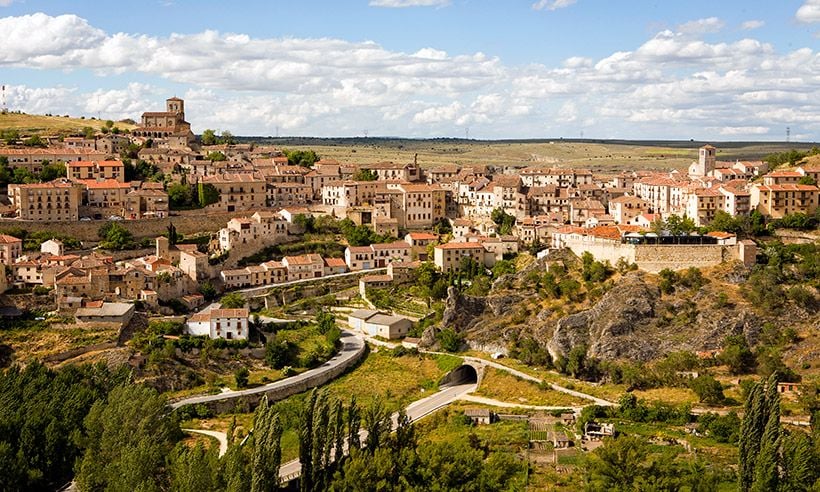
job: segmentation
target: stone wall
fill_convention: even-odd
[[[137,238],[153,238],[166,233],[169,222],[173,223],[179,233],[187,235],[203,232],[216,232],[226,224],[233,217],[246,215],[251,216],[250,212],[218,212],[186,211],[181,214],[166,218],[126,220],[118,222],[125,227]],[[50,231],[68,235],[83,241],[99,241],[98,230],[106,221],[51,222],[45,221],[25,221],[10,219],[0,219],[0,229],[11,228],[20,228],[30,232],[41,231]]]
[[[576,256],[581,257],[585,251],[591,253],[596,260],[603,262],[607,261],[614,266],[618,263],[619,259],[624,259],[630,263],[635,263],[635,246],[614,241],[591,238],[586,238],[583,240],[567,240],[566,245]]]
[[[728,259],[732,259],[732,255],[729,249],[733,249],[737,246],[730,247],[719,245],[636,245],[635,250],[635,262],[641,270],[656,273],[666,268],[677,270],[693,267],[700,268],[714,266],[719,264]]]
[[[363,343],[351,357],[329,370],[317,373],[304,379],[294,377],[290,384],[284,384],[266,391],[261,391],[256,393],[237,396],[226,395],[224,399],[202,403],[215,413],[222,413],[238,411],[245,412],[252,411],[265,395],[272,402],[279,401],[295,394],[301,393],[325,384],[338,377],[359,362],[367,351],[367,345]]]
[[[624,244],[616,241],[604,240],[568,240],[565,245],[580,257],[585,252],[590,252],[597,261],[608,261],[612,266],[616,265],[619,259],[624,259],[630,263],[634,263],[642,270],[652,273],[656,273],[666,268],[678,270],[694,267],[700,268],[718,265],[725,261],[739,258],[737,246],[707,245],[640,245]]]

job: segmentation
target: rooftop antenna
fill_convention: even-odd
[[[790,127],[787,126],[786,129],[786,142],[789,143],[790,141]]]
[[[2,97],[0,103],[0,113],[5,114],[9,111],[8,110],[6,103],[6,86],[2,84],[0,91],[2,95]]]

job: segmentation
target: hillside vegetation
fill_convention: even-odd
[[[8,130],[16,130],[22,135],[58,135],[81,134],[84,128],[90,127],[97,131],[104,127],[106,121],[102,119],[87,119],[57,116],[34,115],[17,113],[0,114],[0,132]],[[129,130],[135,128],[135,125],[123,122],[116,122],[116,126],[122,130]]]

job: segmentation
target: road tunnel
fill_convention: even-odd
[[[465,364],[458,367],[444,376],[444,377],[441,381],[440,386],[451,386],[465,384],[476,384],[478,381],[478,371],[471,365]]]

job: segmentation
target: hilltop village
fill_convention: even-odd
[[[623,444],[657,456],[671,449],[676,461],[663,474],[683,483],[734,483],[740,421],[737,412],[758,375],[769,377],[768,401],[784,405],[783,425],[806,427],[819,395],[812,375],[816,324],[816,247],[820,170],[815,151],[754,161],[721,161],[716,146],[704,144],[687,170],[602,172],[527,162],[505,167],[479,163],[430,166],[422,162],[339,162],[305,151],[237,141],[229,132],[193,134],[182,99],[173,97],[162,112],[146,112],[133,130],[120,130],[113,121],[80,136],[0,135],[0,174],[8,197],[0,206],[0,318],[0,367],[49,372],[42,366],[95,367],[106,381],[125,368],[132,390],[161,395],[160,414],[171,410],[185,422],[185,450],[169,454],[173,478],[186,475],[178,468],[206,463],[190,439],[205,434],[219,441],[207,451],[224,475],[248,485],[244,470],[259,471],[256,462],[234,465],[232,460],[270,444],[282,453],[267,479],[270,484],[323,480],[322,469],[331,474],[330,441],[317,440],[317,428],[333,433],[338,461],[352,467],[363,455],[344,449],[369,435],[397,428],[396,440],[411,422],[436,414],[416,425],[427,435],[448,431],[454,443],[469,434],[486,458],[475,462],[473,472],[499,474],[498,483],[577,490],[609,449]],[[269,401],[284,420],[284,432],[265,445],[254,426],[271,426]],[[76,473],[69,462],[44,468],[64,480]],[[84,491],[95,478],[89,467],[76,474]],[[360,432],[355,397],[369,402]],[[18,483],[37,483],[36,474],[15,474]],[[714,462],[703,470],[694,466],[706,455]],[[315,412],[315,418],[288,417],[295,412]],[[335,399],[331,426],[328,391]],[[352,398],[347,410],[339,397]]]
[[[793,214],[813,215],[818,208],[820,165],[770,171],[764,161],[718,161],[715,146],[703,146],[687,172],[625,172],[612,176],[597,176],[588,170],[544,167],[498,168],[482,164],[425,168],[417,162],[388,162],[360,165],[318,159],[305,163],[269,146],[197,140],[185,118],[184,100],[168,98],[165,112],[146,112],[131,134],[110,131],[81,137],[39,138],[37,147],[11,144],[0,148],[0,157],[8,174],[26,179],[8,185],[5,226],[34,222],[63,223],[103,220],[121,230],[120,221],[168,221],[170,233],[155,239],[151,255],[113,258],[102,250],[70,252],[59,238],[46,238],[36,251],[24,250],[23,239],[7,234],[0,236],[0,258],[8,274],[0,277],[0,289],[50,289],[60,310],[91,318],[127,320],[137,300],[140,306],[163,313],[168,303],[193,311],[205,303],[202,285],[220,292],[273,286],[356,272],[372,273],[358,277],[361,293],[414,279],[414,271],[426,262],[448,275],[474,263],[488,269],[525,249],[540,253],[567,247],[579,256],[588,251],[599,261],[624,262],[650,272],[716,265],[731,258],[752,266],[757,252],[753,241],[738,241],[734,233],[708,228],[714,221],[753,216],[778,220]],[[244,260],[265,249],[302,241],[306,235],[324,226],[336,231],[342,222],[352,231],[339,255],[294,254],[252,264]],[[216,212],[235,214],[218,233],[192,244],[178,243],[172,216]],[[247,320],[248,312],[241,309],[198,314],[192,326],[208,317],[219,327]],[[210,330],[212,337],[247,337],[247,330]],[[60,175],[49,181],[34,177],[47,175],[56,165]]]

